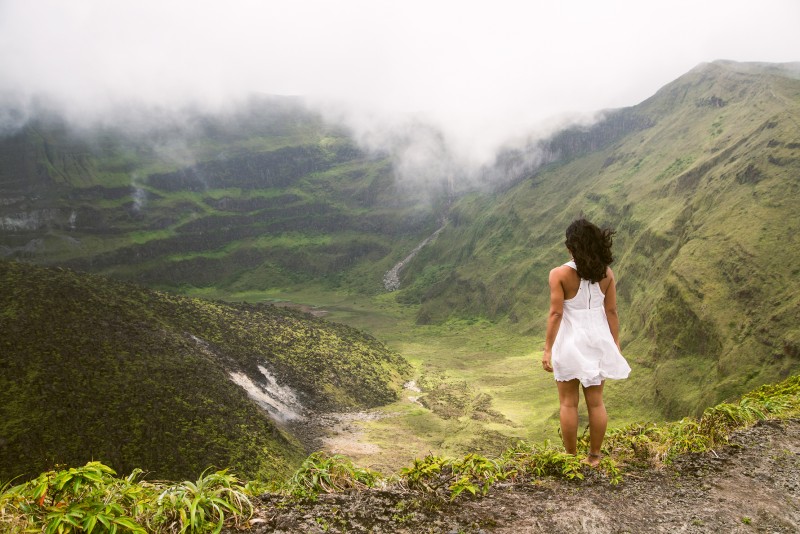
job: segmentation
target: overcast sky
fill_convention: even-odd
[[[145,0],[0,0],[0,95],[21,102],[43,93],[80,112],[127,100],[171,106],[193,101],[218,107],[252,92],[309,96],[319,100],[344,103],[362,118],[413,112],[442,124],[449,136],[478,151],[566,113],[586,113],[605,108],[634,105],[700,63],[720,59],[774,62],[800,61],[800,0],[647,1],[641,0],[536,1],[402,0],[265,0],[261,1]]]

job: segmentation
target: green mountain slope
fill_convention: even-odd
[[[422,251],[405,272],[400,300],[421,303],[418,322],[437,322],[453,316],[480,316],[517,323],[521,332],[543,332],[548,303],[547,272],[568,259],[563,243],[563,231],[571,220],[583,213],[592,221],[616,228],[614,268],[619,281],[623,352],[632,360],[634,371],[630,387],[636,389],[639,402],[651,403],[668,416],[681,416],[800,370],[800,241],[796,238],[800,205],[800,67],[718,62],[699,66],[637,106],[611,113],[608,120],[588,129],[571,129],[530,150],[548,152],[555,161],[494,196],[467,196],[454,205],[447,227],[434,244]]]
[[[154,476],[176,479],[195,476],[208,466],[231,467],[248,476],[272,477],[286,474],[297,466],[305,451],[279,421],[314,411],[372,407],[394,400],[409,364],[372,338],[346,326],[330,323],[306,314],[272,306],[232,305],[180,297],[63,269],[48,269],[15,262],[0,262],[0,479],[35,474],[56,464],[79,464],[93,459],[103,461],[124,472],[139,466]],[[293,391],[264,409],[239,384],[250,387],[260,397],[289,385]]]
[[[346,284],[359,290],[378,291],[384,273],[424,236],[435,230],[437,205],[444,194],[435,184],[421,190],[398,189],[389,157],[362,152],[344,130],[327,124],[293,99],[258,99],[227,114],[184,113],[119,119],[111,126],[73,127],[54,114],[41,113],[14,135],[0,139],[0,257],[23,258],[43,264],[66,266],[160,286],[213,286],[233,291],[283,287],[315,281],[332,286]]]

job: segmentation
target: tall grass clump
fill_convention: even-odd
[[[155,512],[147,523],[157,528],[165,528],[169,531],[220,531],[225,523],[226,514],[238,524],[242,518],[251,516],[253,511],[251,502],[236,477],[223,470],[208,474],[204,473],[194,482],[186,481],[168,486],[161,492],[156,500]]]
[[[519,474],[534,478],[551,477],[562,477],[569,480],[582,480],[584,476],[581,462],[579,457],[565,452],[553,446],[546,440],[542,445],[530,444],[522,441],[505,451],[504,456],[515,466]]]
[[[380,479],[380,474],[369,469],[357,467],[347,458],[339,454],[330,456],[323,452],[315,452],[308,457],[294,474],[283,489],[294,497],[303,498],[314,500],[321,493],[329,493],[338,492],[350,489],[362,489],[371,487]]]

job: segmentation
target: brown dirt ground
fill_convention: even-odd
[[[622,483],[614,486],[600,472],[587,468],[585,480],[574,482],[553,479],[497,484],[485,498],[460,498],[454,503],[444,502],[399,489],[372,490],[320,496],[317,502],[291,503],[276,495],[265,495],[257,504],[257,511],[244,531],[255,533],[373,532],[378,533],[641,533],[719,533],[800,533],[800,419],[784,421],[767,421],[733,434],[729,445],[715,452],[682,456],[670,466],[659,469],[628,471]]]

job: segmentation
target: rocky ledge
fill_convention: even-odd
[[[710,453],[683,455],[667,468],[626,471],[623,482],[614,486],[599,472],[587,468],[584,481],[547,479],[494,485],[485,498],[460,498],[452,503],[433,500],[412,492],[399,490],[370,490],[320,496],[316,502],[296,503],[274,495],[264,495],[257,504],[256,512],[245,531],[256,533],[370,532],[375,533],[568,533],[585,532],[598,533],[683,532],[688,533],[747,532],[789,533],[800,531],[800,419],[764,421],[732,435],[728,446]]]

